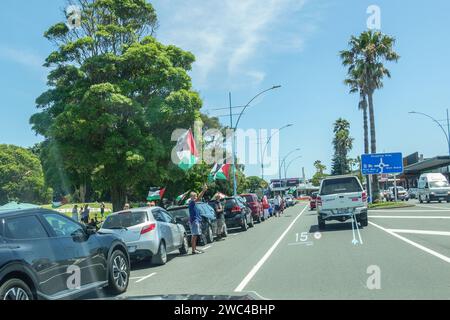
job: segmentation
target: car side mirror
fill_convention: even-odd
[[[85,231],[88,236],[89,236],[93,235],[97,233],[97,229],[95,227],[89,226],[88,226]]]
[[[176,218],[175,219],[173,223],[178,224],[182,224],[182,219],[178,217]]]

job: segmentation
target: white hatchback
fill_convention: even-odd
[[[186,231],[183,225],[177,223],[167,211],[159,207],[153,207],[149,208],[138,208],[114,213],[107,217],[98,233],[110,234],[114,234],[118,236],[126,243],[131,259],[136,260],[143,260],[151,257],[153,263],[160,265],[164,265],[167,261],[167,253],[177,250],[182,254],[187,254],[188,250],[188,243]]]

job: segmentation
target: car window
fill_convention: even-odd
[[[25,217],[10,218],[6,219],[5,224],[5,237],[12,239],[38,239],[47,238],[48,235],[43,226],[39,220],[36,216],[23,216]]]
[[[159,211],[161,212],[162,218],[163,218],[165,222],[170,223],[174,222],[173,221],[173,220],[172,216],[165,211],[163,210]]]
[[[108,216],[103,225],[102,224],[102,228],[107,229],[127,228],[142,224],[148,221],[147,214],[144,210],[143,212],[126,212],[112,215]]]
[[[65,217],[55,214],[44,214],[43,216],[57,236],[70,236],[77,232],[83,232],[83,228],[78,224],[71,220]]]
[[[250,195],[245,195],[244,198],[245,198],[247,202],[254,202],[254,200],[252,196]]]
[[[340,178],[334,179],[324,180],[322,184],[321,195],[326,195],[343,193],[358,192],[362,191],[361,187],[356,178],[349,177],[347,178]]]
[[[430,182],[430,184],[431,189],[432,188],[447,187],[449,186],[449,185],[447,181],[434,181]]]
[[[184,218],[189,217],[189,209],[187,208],[181,208],[179,209],[171,210],[170,209],[169,214],[175,218]]]
[[[166,222],[166,221],[163,216],[161,210],[157,209],[156,209],[152,211],[152,213],[156,221],[161,222]]]
[[[227,199],[225,203],[225,209],[231,209],[237,205],[236,201],[233,199]]]

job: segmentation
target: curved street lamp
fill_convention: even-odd
[[[449,156],[450,154],[450,128],[449,113],[447,108],[447,132],[444,128],[440,122],[431,116],[422,112],[410,111],[409,114],[417,114],[422,115],[429,118],[439,126],[443,132],[446,138],[448,146]]]
[[[279,178],[281,181],[281,169],[284,163],[285,166],[285,162],[288,157],[295,152],[302,150],[299,148],[297,148],[293,150],[286,155],[280,163],[279,172]]]
[[[293,124],[289,124],[280,128],[269,137],[264,147],[261,157],[261,164],[262,180],[264,180],[264,157],[268,146],[274,135],[281,132],[282,130],[293,126]]]
[[[299,156],[290,161],[288,165],[285,170],[285,180],[287,177],[287,173],[290,167],[293,163],[293,162],[302,158],[302,156]]]
[[[233,132],[232,143],[232,149],[233,157],[232,161],[233,167],[233,188],[234,196],[238,195],[237,194],[236,168],[236,163],[235,157],[236,159],[235,142],[235,131],[236,131],[239,124],[241,118],[245,111],[255,99],[267,92],[273,90],[280,88],[281,88],[281,85],[277,85],[262,91],[256,95],[245,105],[243,109],[240,113],[237,121],[235,125],[233,127],[232,114],[231,93],[229,94],[230,100],[230,112],[231,128]]]

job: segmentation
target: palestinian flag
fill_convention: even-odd
[[[191,130],[189,130],[179,138],[177,143],[176,148],[177,155],[180,161],[178,164],[179,168],[185,171],[187,171],[193,167],[198,161],[199,156],[194,137]]]
[[[179,203],[184,200],[189,193],[191,191],[187,191],[187,192],[181,195],[179,195],[176,199],[176,203]]]
[[[147,200],[148,201],[159,201],[163,199],[164,194],[166,190],[166,188],[162,189],[158,188],[151,188],[148,195]]]
[[[215,164],[210,173],[208,179],[209,181],[224,180],[228,180],[229,178],[230,169],[231,165],[229,164]]]

